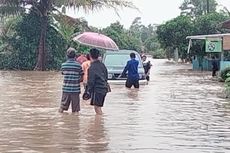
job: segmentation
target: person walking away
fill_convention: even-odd
[[[146,80],[149,81],[150,81],[150,72],[151,66],[152,66],[150,61],[148,60],[147,59],[146,55],[143,55],[142,57],[142,61],[145,73],[146,77]]]
[[[87,59],[84,54],[82,54],[76,58],[76,61],[81,64],[83,64],[83,62],[87,61]]]
[[[99,61],[99,50],[95,49],[91,49],[90,52],[91,61],[92,61],[88,71],[88,77],[87,88],[91,96],[91,105],[93,105],[96,113],[98,115],[102,115],[102,111],[101,108],[103,107],[106,95],[107,95],[108,89],[108,84],[107,82],[108,78],[108,74],[107,69],[103,63]]]
[[[83,62],[82,66],[83,74],[84,72],[83,79],[83,85],[85,89],[87,84],[88,78],[88,70],[89,68],[91,63],[90,59],[90,55],[88,54],[86,55],[87,61]]]
[[[134,88],[139,88],[139,78],[138,69],[139,61],[135,59],[136,57],[135,53],[131,53],[130,56],[131,59],[128,61],[121,75],[121,77],[125,77],[126,75],[127,70],[128,72],[128,76],[126,81],[126,85],[124,85],[128,88],[132,88],[130,87],[134,86]]]
[[[216,60],[214,56],[212,58],[212,77],[218,76],[216,75],[216,71],[218,71],[218,65]]]
[[[76,50],[72,48],[69,48],[67,51],[67,58],[68,58],[66,62],[62,64],[61,69],[62,73],[64,76],[63,86],[62,89],[63,93],[62,94],[61,105],[59,111],[61,113],[63,113],[63,111],[68,111],[68,109],[71,102],[72,109],[72,113],[78,113],[80,110],[80,99],[79,95],[81,90],[80,89],[80,80],[83,74],[83,72],[81,66],[78,62],[76,62],[74,58],[75,58]]]

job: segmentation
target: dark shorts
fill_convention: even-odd
[[[93,92],[91,95],[91,103],[89,104],[94,105],[99,107],[103,107],[106,95],[106,92],[105,94]]]
[[[148,74],[146,77],[147,82],[148,81],[150,81],[150,78]]]
[[[139,88],[139,80],[135,80],[127,79],[126,82],[126,87],[128,88],[132,88],[130,87],[134,86],[134,88]]]
[[[61,102],[61,108],[64,110],[68,110],[70,105],[71,102],[72,112],[76,112],[80,111],[80,100],[79,93],[67,93],[63,92]]]

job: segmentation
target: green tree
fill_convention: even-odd
[[[157,36],[159,41],[161,45],[164,49],[168,49],[170,48],[174,49],[178,48],[179,50],[179,54],[181,58],[185,58],[186,54],[186,50],[188,42],[185,38],[186,38],[186,36],[192,35],[194,27],[192,21],[190,17],[181,15],[183,16],[179,16],[157,27]]]
[[[216,1],[217,0],[184,0],[184,1],[180,7],[181,11],[181,14],[184,15],[188,15],[192,17],[197,17],[205,14],[209,11],[210,12],[215,12],[216,10],[217,5],[218,5]]]
[[[149,24],[151,25],[146,26],[142,24],[141,19],[142,18],[139,17],[135,18],[130,27],[129,30],[132,36],[133,37],[139,40],[141,44],[142,50],[142,51],[147,52],[151,52],[156,50],[160,48],[159,45],[158,40],[157,42],[156,26]]]
[[[114,23],[113,23],[109,26],[103,29],[102,30],[101,32],[106,35],[113,39],[120,49],[127,49],[139,51],[141,50],[141,43],[138,38],[134,37],[133,36],[130,32],[130,31],[127,30],[118,22]]]
[[[22,0],[1,0],[0,3],[0,15],[4,17],[4,16],[13,15],[18,15],[26,12],[27,7],[25,6],[32,5],[31,9],[35,10],[35,11],[39,17],[38,20],[41,20],[40,25],[40,30],[41,28],[38,49],[38,55],[35,70],[45,70],[46,64],[47,50],[46,41],[47,33],[49,25],[49,16],[53,14],[54,10],[60,12],[55,8],[67,7],[78,8],[82,8],[87,11],[92,10],[99,9],[103,7],[106,7],[116,9],[117,6],[132,7],[134,8],[133,4],[130,2],[122,0],[80,0],[82,1],[76,0]]]
[[[16,32],[14,28],[18,22],[19,20],[20,22],[21,18],[11,17],[6,19],[5,18],[2,22],[2,25],[0,31],[0,52],[2,53],[6,53],[12,51],[13,48],[12,47],[10,43],[10,39],[12,38],[15,33]]]
[[[207,35],[212,34],[223,33],[226,31],[220,27],[219,24],[228,19],[227,14],[214,12],[212,13],[200,16],[195,19],[193,23],[194,25],[193,35]],[[205,42],[200,40],[195,40],[197,41],[194,41],[192,46],[190,50],[192,56],[193,55],[197,55],[202,58],[205,56]]]
[[[13,32],[12,34],[8,35],[7,43],[8,43],[11,49],[8,49],[0,55],[0,69],[10,69],[29,70],[33,69],[36,62],[36,55],[37,55],[36,51],[37,45],[39,42],[41,28],[40,25],[41,20],[37,20],[38,17],[36,13],[32,11],[31,13],[25,15],[15,24],[11,28]],[[46,69],[59,69],[61,64],[65,58],[65,50],[67,42],[65,40],[62,36],[50,23],[47,30],[46,44],[47,48],[47,60]],[[48,22],[53,22],[50,18]]]
[[[199,17],[194,20],[194,34],[197,35],[202,35],[213,34],[226,32],[218,26],[219,24],[228,19],[228,16],[226,14],[214,12],[209,14],[203,15]]]

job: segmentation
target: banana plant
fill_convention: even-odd
[[[57,12],[58,9],[63,7],[77,9],[75,10],[82,9],[86,12],[97,10],[99,10],[103,8],[111,8],[115,10],[116,12],[118,11],[118,7],[123,7],[136,8],[133,4],[132,2],[125,0],[0,0],[0,16],[3,17],[12,15],[17,16],[26,13],[30,12],[31,9],[33,9],[37,12],[39,16],[42,24],[39,26],[41,26],[41,30],[39,43],[38,48],[38,52],[36,65],[34,69],[37,70],[45,70],[46,68],[46,56],[47,52],[46,41],[48,25],[49,24],[48,19],[53,13],[53,12]]]

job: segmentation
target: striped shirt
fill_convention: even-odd
[[[61,69],[62,73],[64,76],[63,89],[62,87],[63,92],[70,93],[80,93],[80,80],[83,74],[83,72],[80,64],[73,59],[68,59],[64,64],[63,62]]]

